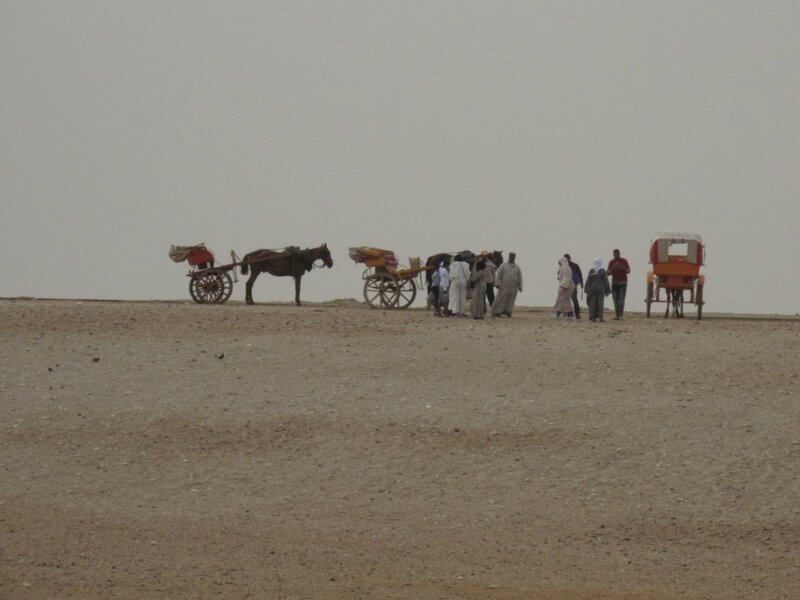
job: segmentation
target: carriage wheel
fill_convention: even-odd
[[[703,285],[698,283],[695,298],[695,302],[697,306],[697,319],[701,321],[702,315],[702,310],[704,302],[703,301]]]
[[[407,308],[412,304],[416,297],[417,291],[416,285],[413,279],[406,279],[408,280],[403,280],[398,289],[397,308],[403,309]]]
[[[231,278],[226,272],[212,269],[199,272],[191,278],[189,288],[192,299],[199,304],[221,304],[227,301],[230,297],[232,293],[233,285]]]
[[[646,318],[650,318],[651,312],[651,305],[653,301],[653,283],[651,282],[647,284],[647,293],[645,301],[646,303]]]
[[[399,287],[393,277],[386,273],[381,273],[370,277],[365,281],[363,294],[366,302],[372,308],[391,308],[396,305],[399,293]]]

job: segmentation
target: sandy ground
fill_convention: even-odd
[[[557,322],[544,311],[520,310],[511,321],[438,319],[421,310],[376,312],[354,302],[293,306],[0,300],[0,598],[539,599],[770,599],[800,596],[800,320],[667,320],[632,315],[622,323]]]

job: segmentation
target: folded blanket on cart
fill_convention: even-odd
[[[177,263],[191,259],[190,263],[194,265],[213,261],[213,254],[206,248],[204,243],[191,246],[181,246],[171,245],[168,253],[170,258]]]
[[[349,255],[352,260],[357,263],[364,263],[369,265],[380,264],[391,266],[397,266],[399,261],[393,251],[379,248],[364,246],[359,247],[354,247],[349,249]]]

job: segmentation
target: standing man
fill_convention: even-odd
[[[522,274],[520,269],[515,263],[516,254],[511,252],[506,263],[502,264],[497,271],[495,278],[495,284],[498,289],[498,293],[492,308],[492,313],[493,317],[499,317],[503,315],[510,318],[512,314],[517,293],[522,291]]]
[[[623,316],[628,276],[630,269],[628,261],[624,258],[622,258],[618,249],[613,249],[613,258],[609,263],[607,271],[612,276],[612,296],[616,315],[613,320],[622,320]]]
[[[570,254],[564,254],[565,257],[572,272],[572,277],[575,287],[571,297],[574,309],[575,318],[580,320],[580,306],[578,298],[578,285],[583,290],[584,283],[582,273],[580,268],[576,263],[572,262]]]
[[[492,260],[491,256],[484,259],[486,266],[484,270],[486,289],[485,295],[490,307],[493,305],[495,297],[494,292],[495,279],[497,270],[497,267]]]
[[[433,272],[431,279],[431,295],[433,300],[434,314],[436,316],[441,317],[440,288],[441,277],[438,266]]]
[[[448,304],[450,281],[449,276],[448,261],[442,261],[438,270],[439,276],[439,292],[440,316],[448,315],[447,304]]]
[[[457,317],[464,317],[467,291],[467,286],[470,276],[469,267],[461,254],[457,254],[454,258],[450,266],[449,275],[450,288],[449,293],[449,310]]]

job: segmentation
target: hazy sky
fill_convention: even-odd
[[[392,247],[402,257],[468,248],[516,250],[526,279],[523,305],[551,305],[556,296],[556,259],[567,251],[586,269],[597,254],[608,260],[617,246],[632,264],[628,306],[642,310],[649,240],[660,229],[699,232],[707,243],[706,311],[800,312],[799,226],[800,218],[800,12],[799,2],[434,2],[255,2],[46,2],[0,1],[0,296],[188,299],[186,267],[168,260],[169,244],[207,243],[222,259],[232,247],[241,255],[256,248],[329,243],[336,262],[333,271],[314,271],[303,280],[306,300],[361,297],[361,268],[346,258],[349,245]],[[257,301],[292,299],[292,280],[261,277],[253,290]],[[244,299],[244,284],[239,283],[232,298]]]

